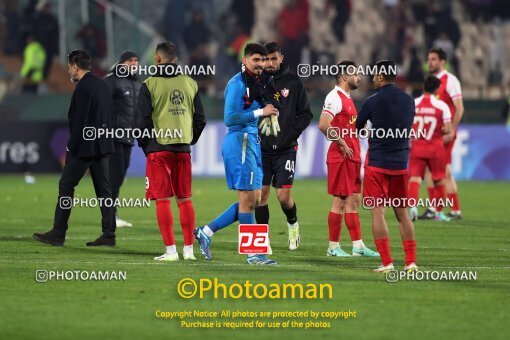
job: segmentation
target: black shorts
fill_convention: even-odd
[[[297,147],[280,153],[266,153],[262,152],[263,182],[263,186],[271,185],[276,188],[290,188],[292,187],[295,175],[295,167],[297,151]]]

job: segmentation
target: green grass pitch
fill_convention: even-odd
[[[383,276],[370,271],[379,264],[377,259],[359,258],[342,259],[326,257],[327,239],[327,214],[331,203],[323,180],[297,180],[293,191],[301,227],[302,245],[295,253],[288,250],[285,220],[273,192],[270,200],[273,256],[280,263],[273,267],[255,267],[245,264],[245,257],[237,254],[237,227],[232,226],[215,235],[212,247],[213,262],[205,262],[195,244],[196,262],[157,263],[152,259],[164,251],[156,221],[154,207],[122,209],[121,217],[134,223],[134,227],[118,230],[116,248],[87,249],[84,244],[100,235],[100,216],[98,208],[73,208],[66,244],[62,249],[41,244],[32,239],[32,233],[50,230],[57,196],[58,176],[41,174],[34,185],[25,184],[22,176],[0,176],[0,313],[0,339],[88,339],[94,337],[113,339],[157,338],[254,339],[325,337],[388,339],[466,339],[507,339],[510,334],[509,318],[510,290],[510,182],[459,182],[464,220],[448,223],[431,221],[415,223],[418,246],[418,261],[422,270],[471,270],[477,272],[477,281],[447,282],[410,282],[386,283]],[[357,312],[357,318],[332,321],[330,329],[182,329],[179,320],[157,319],[154,314],[157,309],[165,311],[199,310],[266,311],[333,311],[352,310]],[[332,283],[333,299],[302,300],[298,299],[262,300],[236,299],[184,299],[178,296],[176,289],[178,281],[185,277],[218,279],[227,284],[246,281],[266,283]],[[235,200],[235,193],[228,191],[223,179],[195,179],[193,185],[194,203],[198,226],[208,222]],[[34,277],[37,269],[56,270],[121,270],[127,272],[127,281],[56,281],[36,283]],[[395,219],[388,217],[392,250],[399,270],[403,265],[403,252]],[[144,178],[128,178],[121,191],[121,197],[144,197]],[[368,211],[360,211],[364,242],[374,249]],[[76,190],[76,197],[94,197],[91,178],[85,177]],[[172,201],[178,252],[182,252],[182,240],[176,204]],[[342,244],[346,250],[351,247],[345,224],[342,228]]]

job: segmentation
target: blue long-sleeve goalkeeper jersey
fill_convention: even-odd
[[[244,108],[246,103],[245,95],[247,95],[247,88],[241,73],[239,72],[229,81],[224,93],[225,102],[224,113],[224,121],[230,132],[245,132],[256,135],[258,134],[258,117],[255,118],[254,111],[261,108],[260,104],[256,101],[253,101],[247,109]]]
[[[225,100],[224,121],[228,128],[228,132],[223,142],[222,149],[222,154],[224,162],[226,179],[229,189],[240,190],[256,190],[261,189],[263,176],[262,167],[260,141],[258,135],[258,117],[255,116],[254,111],[260,109],[260,105],[257,101],[253,101],[248,108],[245,109],[246,103],[249,96],[246,85],[242,77],[241,73],[237,73],[228,83],[224,93]]]

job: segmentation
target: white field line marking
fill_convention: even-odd
[[[419,249],[427,249],[452,250],[486,251],[486,248],[479,249],[473,248],[460,248],[454,247],[456,248],[448,247],[424,247],[420,246]],[[144,237],[145,238],[133,237],[121,237],[117,236],[116,240],[131,241],[159,241],[162,239],[159,237],[154,238],[150,238]],[[90,240],[90,237],[86,237],[66,236],[66,241],[73,240],[77,241]],[[6,235],[3,237],[9,237],[22,239],[23,238],[32,238],[31,235],[18,235],[10,236]],[[233,243],[237,244],[239,241],[229,240],[221,240],[216,243]],[[510,251],[510,249],[493,249],[491,250],[506,251]],[[122,228],[120,229],[133,230],[133,228]]]
[[[21,263],[36,263],[41,265],[58,264],[62,265],[73,264],[84,264],[91,265],[106,264],[129,265],[165,265],[166,263],[157,261],[137,262],[121,262],[117,261],[107,262],[103,261],[99,262],[91,261],[39,261],[41,260],[33,261],[28,261],[25,260],[21,261],[0,261],[0,263],[16,264]],[[465,266],[437,267],[419,267],[423,270],[430,271],[435,271],[458,270],[463,269],[467,270],[490,269],[500,270],[501,269],[510,269],[510,266],[473,266],[469,267]],[[253,268],[254,267],[246,263],[234,263],[230,262],[226,263],[221,262],[217,263],[209,263],[202,261],[197,262],[193,261],[178,261],[171,264],[182,265],[200,266],[201,265],[214,267],[241,266]],[[275,266],[280,268],[285,267],[290,267],[288,268],[298,267],[302,268],[305,267],[316,268],[319,266],[330,266],[330,263],[314,264],[279,264]],[[373,268],[377,265],[373,265],[358,265],[353,268],[348,268],[342,267],[341,269]],[[257,267],[266,267],[264,266],[254,266]]]
[[[450,250],[475,251],[486,251],[486,248],[480,249],[470,248],[434,247],[427,247],[421,246],[417,249],[427,249]],[[162,239],[158,237],[154,238],[150,238],[144,237],[145,238],[131,237],[121,237],[117,236],[116,238],[117,240],[134,241],[159,241]],[[66,241],[71,240],[90,240],[90,237],[72,237],[66,236]],[[10,237],[22,239],[23,238],[31,238],[31,235],[16,235],[14,236],[8,236]],[[222,240],[217,243],[233,243],[237,244],[239,241],[229,240]],[[506,252],[510,251],[510,249],[493,249],[493,250]],[[127,229],[133,229],[131,228],[124,228]]]

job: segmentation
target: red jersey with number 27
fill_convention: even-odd
[[[451,122],[451,113],[447,104],[431,95],[425,94],[415,99],[415,103],[416,111],[413,124],[413,128],[416,138],[412,138],[411,157],[429,158],[439,153],[444,153],[443,134],[444,123]]]

